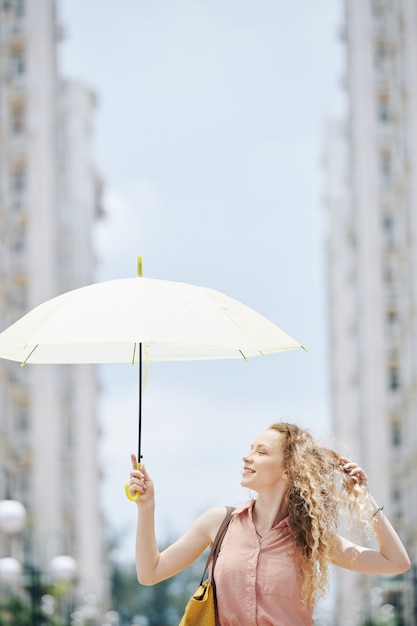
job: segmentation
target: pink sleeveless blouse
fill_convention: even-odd
[[[313,609],[304,609],[301,603],[300,586],[296,571],[293,557],[295,546],[286,519],[270,530],[260,540],[256,532],[252,517],[254,500],[235,509],[227,532],[223,541],[214,571],[220,622],[222,626],[311,626]]]

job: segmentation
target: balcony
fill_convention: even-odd
[[[26,21],[24,17],[18,17],[14,16],[4,20],[3,36],[6,43],[12,48],[22,45],[26,36]]]

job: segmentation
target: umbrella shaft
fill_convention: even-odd
[[[138,417],[138,454],[137,459],[140,464],[142,456],[141,451],[141,444],[142,422],[142,343],[139,343],[139,382],[138,380],[139,388],[139,394]]]

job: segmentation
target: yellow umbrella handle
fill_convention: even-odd
[[[136,492],[134,496],[131,495],[128,484],[125,484],[125,492],[128,499],[133,502],[137,502],[140,496],[140,492]],[[141,468],[141,463],[138,462],[137,465],[137,469],[140,470]]]

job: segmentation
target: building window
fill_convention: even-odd
[[[23,49],[18,48],[12,51],[10,55],[10,68],[12,76],[19,76],[23,75],[25,71],[25,67],[24,54]]]
[[[11,178],[11,189],[14,194],[19,195],[23,193],[25,189],[25,177],[26,179],[25,170],[23,167],[18,167],[12,171]]]
[[[22,499],[24,500],[28,499],[29,500],[33,490],[33,481],[32,474],[29,470],[21,473],[19,477],[18,492],[22,494]]]
[[[18,17],[22,17],[24,15],[25,11],[25,0],[15,0],[15,5],[14,7],[16,16]]]
[[[392,217],[387,215],[384,218],[383,222],[384,228],[387,232],[388,233],[392,233],[394,226],[394,222]]]
[[[401,426],[398,422],[394,422],[391,427],[391,440],[392,444],[394,447],[398,447],[401,445],[402,441]]]
[[[24,107],[20,106],[16,106],[11,109],[11,127],[13,134],[20,134],[24,132],[25,124],[25,114]]]
[[[394,310],[389,310],[386,314],[386,328],[388,332],[389,337],[393,338],[395,333],[398,328],[398,315],[396,311]]]
[[[354,248],[357,246],[357,239],[356,232],[354,228],[355,227],[351,227],[347,230],[346,235],[348,245]]]
[[[378,14],[382,12],[384,8],[384,3],[380,0],[373,0],[372,5],[373,12],[376,14]]]
[[[391,366],[389,370],[389,386],[390,390],[394,391],[398,389],[400,386],[399,374],[399,370],[397,366]]]
[[[25,250],[26,242],[26,232],[24,228],[20,227],[21,228],[16,228],[13,234],[12,244],[12,248],[15,253],[20,253]]]
[[[28,406],[21,405],[16,407],[16,428],[18,432],[25,431],[29,428],[29,419]]]
[[[391,161],[391,155],[389,152],[385,151],[380,153],[380,170],[381,176],[385,179],[389,179],[391,175],[391,170],[392,166]]]
[[[385,215],[382,222],[384,233],[384,237],[386,245],[390,248],[394,247],[395,243],[395,223],[391,215]]]
[[[383,41],[378,41],[375,47],[374,56],[375,68],[382,70],[385,64],[388,57],[389,52],[387,42]]]
[[[399,330],[399,323],[398,316],[396,311],[392,309],[386,312],[385,323],[385,330],[387,339],[391,342],[398,340]]]
[[[401,491],[399,487],[395,486],[392,491],[392,501],[397,504],[401,502]]]
[[[3,5],[4,11],[8,12],[12,10],[14,14],[18,17],[20,17],[24,15],[25,9],[25,0],[3,0]]]
[[[394,270],[391,264],[390,264],[388,260],[384,265],[383,268],[383,277],[384,281],[387,286],[392,286],[394,282]]]
[[[386,123],[388,122],[390,117],[389,112],[389,106],[387,98],[379,98],[378,101],[378,112],[377,110],[379,122]]]

